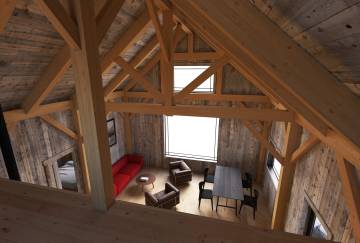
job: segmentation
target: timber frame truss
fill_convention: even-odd
[[[329,117],[320,116],[311,105],[293,95],[276,75],[267,69],[263,63],[238,46],[235,40],[224,39],[227,29],[215,24],[200,7],[205,1],[192,2],[187,0],[146,0],[147,11],[138,17],[107,53],[96,61],[90,58],[99,55],[88,49],[95,44],[89,42],[87,38],[94,38],[97,47],[103,38],[123,4],[124,0],[95,1],[95,7],[87,0],[79,0],[77,13],[73,17],[68,10],[72,2],[49,0],[36,0],[45,15],[67,43],[54,58],[41,76],[30,94],[24,101],[21,109],[5,112],[6,123],[10,126],[21,120],[38,117],[77,141],[87,191],[91,190],[89,181],[95,180],[92,184],[95,204],[98,209],[103,209],[109,206],[111,200],[108,194],[111,190],[97,191],[99,180],[106,181],[105,177],[109,174],[108,167],[100,167],[104,174],[98,177],[95,164],[88,164],[86,160],[86,134],[89,129],[85,111],[95,111],[87,108],[84,101],[90,97],[83,97],[78,93],[72,100],[43,105],[44,100],[61,80],[65,72],[71,64],[77,66],[75,78],[88,80],[91,87],[96,87],[95,81],[100,82],[99,75],[106,72],[114,65],[120,66],[122,70],[104,87],[89,94],[104,110],[100,109],[101,118],[93,117],[96,127],[103,129],[103,124],[95,119],[105,120],[105,114],[109,112],[119,112],[123,113],[125,127],[129,127],[130,113],[200,116],[241,119],[243,123],[259,141],[261,145],[258,176],[263,169],[266,151],[271,152],[283,166],[276,199],[272,226],[276,229],[283,229],[286,212],[286,204],[290,196],[292,181],[296,162],[317,144],[321,141],[335,149],[346,200],[348,204],[355,237],[360,242],[360,190],[357,184],[355,170],[360,167],[360,146],[335,119],[331,122]],[[231,95],[222,93],[223,66],[230,63],[245,77],[266,95]],[[212,65],[179,92],[174,93],[173,74],[173,65],[178,61],[196,62],[209,60]],[[272,121],[281,121],[287,124],[285,151],[284,155],[270,143],[268,138]],[[139,40],[151,25],[155,28],[156,34],[128,63],[120,56]],[[53,118],[48,114],[66,110],[73,110],[76,131],[71,130]],[[1,5],[0,16],[0,32],[3,30],[15,7],[17,0],[0,0]],[[212,75],[215,75],[215,91],[211,93],[197,93],[193,91]],[[215,50],[208,52],[194,52],[194,36],[195,32]],[[147,78],[146,74],[160,63],[160,89],[156,88]],[[186,37],[188,49],[186,53],[175,53],[176,45]],[[302,127],[311,132],[310,138],[301,145],[300,142]],[[80,76],[88,71],[91,67],[99,70],[96,76]],[[96,24],[97,33],[93,33],[87,26],[86,21],[92,21]],[[253,9],[245,3],[241,3],[243,9],[257,16]],[[274,28],[270,24],[258,17],[259,26]],[[130,90],[137,85],[142,86],[145,92],[135,92]],[[216,0],[211,0],[207,11],[211,12],[211,8],[216,5]],[[192,101],[203,101],[210,105],[193,105]],[[295,49],[301,57],[301,52],[290,42],[288,49]],[[99,153],[100,158],[107,159],[108,155]],[[288,42],[285,37],[279,37],[279,41]],[[319,71],[319,78],[328,78]],[[131,145],[127,140],[127,149],[131,151]],[[88,63],[87,67],[82,66],[81,61]],[[101,205],[101,199],[107,202]],[[106,183],[99,186],[106,188]],[[160,52],[155,52],[160,46]],[[162,22],[158,15],[162,15]],[[123,85],[130,77],[130,81]],[[349,98],[350,109],[352,104]],[[81,88],[77,83],[76,88]]]

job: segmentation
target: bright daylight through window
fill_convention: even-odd
[[[174,66],[174,90],[176,91],[180,91],[190,83],[209,67],[210,66]],[[203,82],[200,86],[196,88],[193,92],[213,92],[214,90],[214,75],[212,75],[212,76]]]
[[[171,157],[204,160],[216,162],[217,158],[218,132],[218,118],[200,117],[176,116],[165,116],[165,150],[166,156]]]

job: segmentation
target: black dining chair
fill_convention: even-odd
[[[209,172],[209,168],[205,168],[204,171],[204,182],[213,183],[214,183],[214,175],[210,175]]]
[[[245,179],[242,180],[242,184],[244,189],[249,189],[250,191],[250,196],[252,196],[252,193],[253,189],[252,191],[253,186],[252,181],[252,177],[250,173],[246,172],[245,175]]]
[[[259,194],[257,190],[255,188],[254,192],[254,196],[255,197],[251,196],[244,195],[244,200],[241,201],[240,209],[239,210],[239,215],[241,211],[241,210],[244,204],[245,205],[253,208],[253,218],[255,221],[255,213],[257,210],[257,203]]]
[[[198,206],[200,209],[201,200],[204,199],[210,199],[211,201],[212,211],[213,209],[213,197],[212,190],[206,189],[204,189],[205,182],[203,181],[201,182],[199,182],[199,200],[198,198],[199,202]]]

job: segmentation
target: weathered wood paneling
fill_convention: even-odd
[[[347,207],[343,195],[342,186],[338,171],[335,154],[333,150],[327,146],[321,143],[312,148],[306,155],[297,162],[289,205],[287,219],[286,218],[285,230],[292,233],[303,234],[307,215],[307,204],[305,200],[305,193],[309,196],[323,219],[329,228],[333,235],[333,240],[344,242],[356,242],[351,233],[351,226],[349,221]],[[276,189],[270,176],[269,171],[265,168],[264,192],[268,200],[268,207],[272,210]],[[277,122],[273,124],[272,139],[278,148],[283,149],[285,130],[285,124],[281,122]],[[302,142],[309,137],[308,131],[303,131]]]
[[[57,155],[70,148],[74,148],[75,142],[66,135],[60,132],[39,118],[35,118],[33,119],[25,120],[17,123],[16,127],[10,131],[10,135],[15,156],[22,181],[35,184],[46,186],[52,186],[53,182],[49,185],[49,180],[44,167],[43,162]],[[73,129],[73,121],[71,112],[63,112],[52,114],[52,116],[71,129]],[[76,164],[78,162],[77,158],[73,158]]]
[[[0,151],[0,178],[6,178],[7,180],[8,176],[7,171],[5,165],[5,163],[3,157],[1,149]]]
[[[360,69],[360,54],[359,50],[360,44],[360,26],[359,24],[360,0],[318,0],[308,1],[296,0],[292,1],[282,0],[252,0],[256,7],[266,15],[322,64],[354,93],[360,96],[360,79],[359,75]]]

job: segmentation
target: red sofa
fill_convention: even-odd
[[[130,180],[136,176],[143,166],[144,162],[144,159],[142,155],[128,154],[126,155],[125,155],[112,165],[112,173],[114,185],[114,196],[116,196],[121,192],[123,191],[126,186],[130,181]]]

